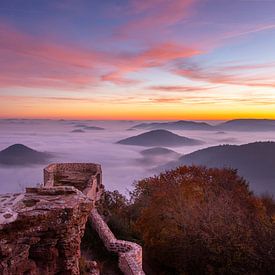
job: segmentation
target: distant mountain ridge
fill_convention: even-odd
[[[46,163],[49,159],[53,157],[54,156],[48,153],[40,152],[39,152],[28,147],[22,144],[14,144],[1,151],[0,152],[0,164],[5,165],[18,165],[22,166],[23,165],[38,164],[42,164]]]
[[[168,122],[160,122],[146,123],[142,123],[134,126],[131,128],[138,129],[156,129],[175,130],[184,130],[182,129],[189,130],[211,130],[212,128],[212,126],[211,125],[204,122],[198,122],[181,120],[180,121]]]
[[[234,119],[221,123],[217,125],[211,125],[205,122],[185,121],[185,120],[166,122],[140,123],[129,129],[144,129],[151,130],[155,129],[176,130],[195,130],[220,131],[224,130],[233,131],[275,131],[275,120],[267,119]]]
[[[140,152],[143,156],[158,156],[162,155],[160,156],[170,155],[179,156],[180,154],[170,149],[165,148],[161,147],[154,147],[152,148],[146,149]]]
[[[215,167],[219,168],[224,167],[228,167],[238,169],[240,175],[246,178],[252,185],[256,186],[256,182],[258,187],[254,187],[260,191],[270,190],[268,191],[275,193],[275,142],[256,142],[242,145],[222,145],[205,148],[183,156],[178,159],[178,161],[169,163],[162,168],[168,169],[183,165],[200,165],[210,167]]]
[[[104,128],[95,126],[87,126],[83,127],[85,130],[106,130]]]
[[[236,120],[231,120],[220,124],[216,126],[221,130],[225,130],[244,131],[275,131],[275,120],[267,119],[234,119]]]
[[[194,145],[198,145],[203,143],[204,142],[198,140],[185,137],[175,134],[166,130],[151,130],[153,131],[146,132],[139,135],[120,140],[116,143],[127,145],[146,146],[144,147],[161,146],[173,147],[175,146]]]

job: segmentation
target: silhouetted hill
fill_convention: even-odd
[[[144,123],[138,124],[129,129],[148,129],[152,130],[155,129],[178,130],[213,130],[221,132],[225,130],[236,131],[275,131],[275,120],[265,119],[235,119],[213,126],[204,122],[184,121],[184,120],[168,122],[162,122]]]
[[[166,130],[153,130],[136,136],[130,137],[119,141],[116,143],[127,145],[148,146],[165,146],[169,147],[176,146],[191,145],[195,145],[202,144],[202,142],[198,140],[192,139],[186,137],[180,136]]]
[[[87,130],[106,130],[104,128],[95,126],[85,126],[84,129]]]
[[[170,149],[165,148],[161,147],[156,147],[148,149],[147,149],[140,152],[143,156],[149,157],[154,156],[165,156],[169,155],[174,156],[179,156],[180,154]]]
[[[230,167],[238,170],[240,175],[246,178],[251,183],[252,189],[258,192],[263,192],[267,191],[275,193],[275,142],[257,142],[243,145],[224,145],[211,147],[193,152],[193,153],[182,156],[177,162],[168,163],[165,167],[166,169],[182,165],[201,165],[209,167],[215,167],[219,168],[224,167]]]
[[[73,133],[84,133],[85,131],[81,129],[76,129],[71,131]]]
[[[36,151],[24,145],[20,144],[14,144],[1,151],[0,152],[0,164],[5,165],[21,165],[38,164],[42,164],[47,162],[53,156],[47,153],[41,152]]]
[[[217,125],[217,128],[221,130],[225,130],[242,131],[275,131],[275,120],[263,119],[234,119],[236,120],[231,120]]]
[[[198,122],[179,120],[181,121],[165,122],[143,123],[136,125],[131,128],[135,129],[157,129],[176,130],[213,130],[213,126],[203,122]]]
[[[138,164],[141,165],[146,166],[151,170],[153,166],[157,167],[162,164],[170,161],[174,161],[178,159],[180,155],[180,154],[172,150],[166,148],[160,147],[153,147],[155,148],[150,148],[142,151],[139,153],[143,156],[142,157],[141,159],[137,159]]]

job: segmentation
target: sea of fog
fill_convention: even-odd
[[[139,121],[75,121],[61,120],[57,121],[51,120],[14,120],[0,120],[0,151],[13,144],[20,143],[38,151],[54,153],[55,157],[51,162],[87,162],[98,163],[102,165],[103,175],[103,182],[107,190],[114,190],[116,189],[125,194],[131,189],[134,181],[154,174],[154,168],[161,164],[156,161],[143,163],[140,151],[146,149],[145,147],[116,144],[118,140],[145,132],[147,130],[128,130],[133,126],[141,122]],[[177,134],[191,138],[203,140],[205,143],[199,146],[185,146],[169,148],[181,154],[189,153],[193,151],[211,146],[223,144],[241,144],[258,141],[275,141],[275,132],[232,132],[218,133],[215,131],[171,131]],[[46,165],[18,166],[0,166],[0,193],[16,192],[23,191],[26,186],[34,186],[42,182],[43,174],[43,169]],[[71,131],[82,128],[86,126],[95,126],[104,128],[106,130],[86,130],[82,133],[74,133]],[[162,158],[161,162],[167,161]]]

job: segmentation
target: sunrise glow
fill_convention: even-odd
[[[176,119],[219,120],[237,118],[275,118],[275,1],[182,0],[154,0],[146,1],[134,0],[90,1],[86,0],[76,1],[12,1],[2,0],[0,6],[0,111],[0,117],[4,118],[103,119],[139,119],[143,120],[156,119]]]

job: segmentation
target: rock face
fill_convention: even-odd
[[[27,188],[25,193],[0,195],[0,275],[52,275],[56,274],[79,275],[80,244],[83,236],[88,217],[109,251],[118,253],[119,257],[118,265],[123,273],[127,275],[143,275],[142,266],[142,248],[134,243],[117,240],[97,212],[95,203],[100,198],[103,191],[101,168],[99,164],[81,163],[62,163],[50,165],[44,169],[44,187]],[[96,262],[91,261],[89,274],[100,274]]]
[[[26,193],[20,194],[0,195],[1,206],[0,223],[0,274],[11,275],[18,274],[79,274],[80,243],[84,232],[86,222],[89,214],[93,207],[93,201],[72,186],[60,186],[49,188],[27,188]]]

